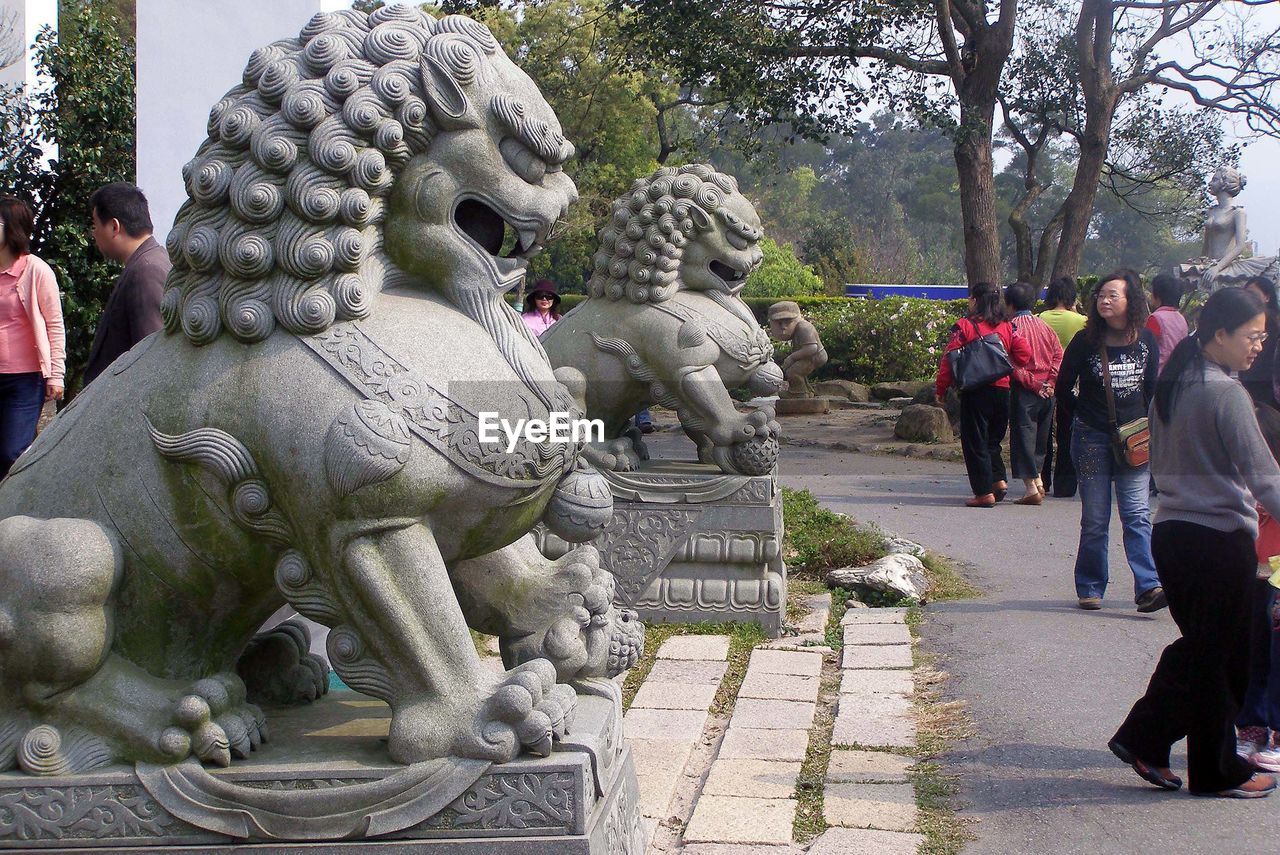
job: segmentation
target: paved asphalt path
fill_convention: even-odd
[[[954,676],[946,685],[950,696],[967,701],[978,736],[954,747],[942,763],[962,779],[961,816],[973,819],[977,838],[965,853],[1207,853],[1222,855],[1280,852],[1280,796],[1258,802],[1205,799],[1159,791],[1143,782],[1109,753],[1105,743],[1144,687],[1161,649],[1178,634],[1166,611],[1150,617],[1134,612],[1132,577],[1123,558],[1118,520],[1112,526],[1112,583],[1102,612],[1082,612],[1075,607],[1072,570],[1080,517],[1077,499],[1048,499],[1039,509],[1003,504],[992,510],[967,509],[960,504],[969,494],[962,464],[784,446],[779,470],[783,484],[810,489],[824,505],[912,539],[956,560],[984,595],[974,600],[929,606],[922,631],[925,648],[941,653],[941,667]],[[1185,754],[1180,745],[1173,762],[1175,771],[1185,770]]]

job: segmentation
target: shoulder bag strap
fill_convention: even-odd
[[[1118,430],[1111,376],[1109,369],[1109,360],[1105,340],[1099,344],[1099,353],[1103,378],[1103,384],[1107,402],[1110,427],[1113,432]]]

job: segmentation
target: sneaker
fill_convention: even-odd
[[[1086,610],[1098,610],[1102,608],[1102,598],[1098,597],[1079,597],[1078,602],[1079,608]]]
[[[1270,772],[1280,772],[1280,747],[1273,745],[1254,752],[1246,758],[1256,767],[1262,770]]]
[[[1167,600],[1164,592],[1162,586],[1157,586],[1141,594],[1136,600],[1137,612],[1142,613],[1152,613],[1163,609],[1167,607]]]
[[[1275,777],[1258,772],[1254,774],[1251,778],[1236,787],[1214,792],[1193,792],[1194,795],[1212,797],[1245,799],[1262,798],[1270,795],[1275,790],[1277,785]]]
[[[1253,755],[1259,753],[1268,747],[1270,740],[1270,735],[1267,727],[1252,726],[1237,728],[1237,754],[1250,762]]]

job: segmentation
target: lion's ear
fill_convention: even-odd
[[[450,72],[429,55],[423,55],[420,65],[421,79],[426,102],[441,129],[451,131],[478,128],[481,124],[468,98]]]
[[[697,230],[701,232],[706,232],[712,230],[712,224],[709,216],[703,209],[696,205],[692,205],[689,209],[689,216]]]

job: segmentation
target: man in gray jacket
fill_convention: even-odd
[[[108,299],[98,323],[92,348],[83,376],[84,385],[90,383],[116,359],[143,338],[163,327],[160,308],[165,282],[171,267],[166,251],[152,236],[153,227],[146,198],[138,187],[129,183],[120,182],[106,185],[95,191],[90,198],[93,237],[97,247],[105,257],[124,264],[124,269]]]

